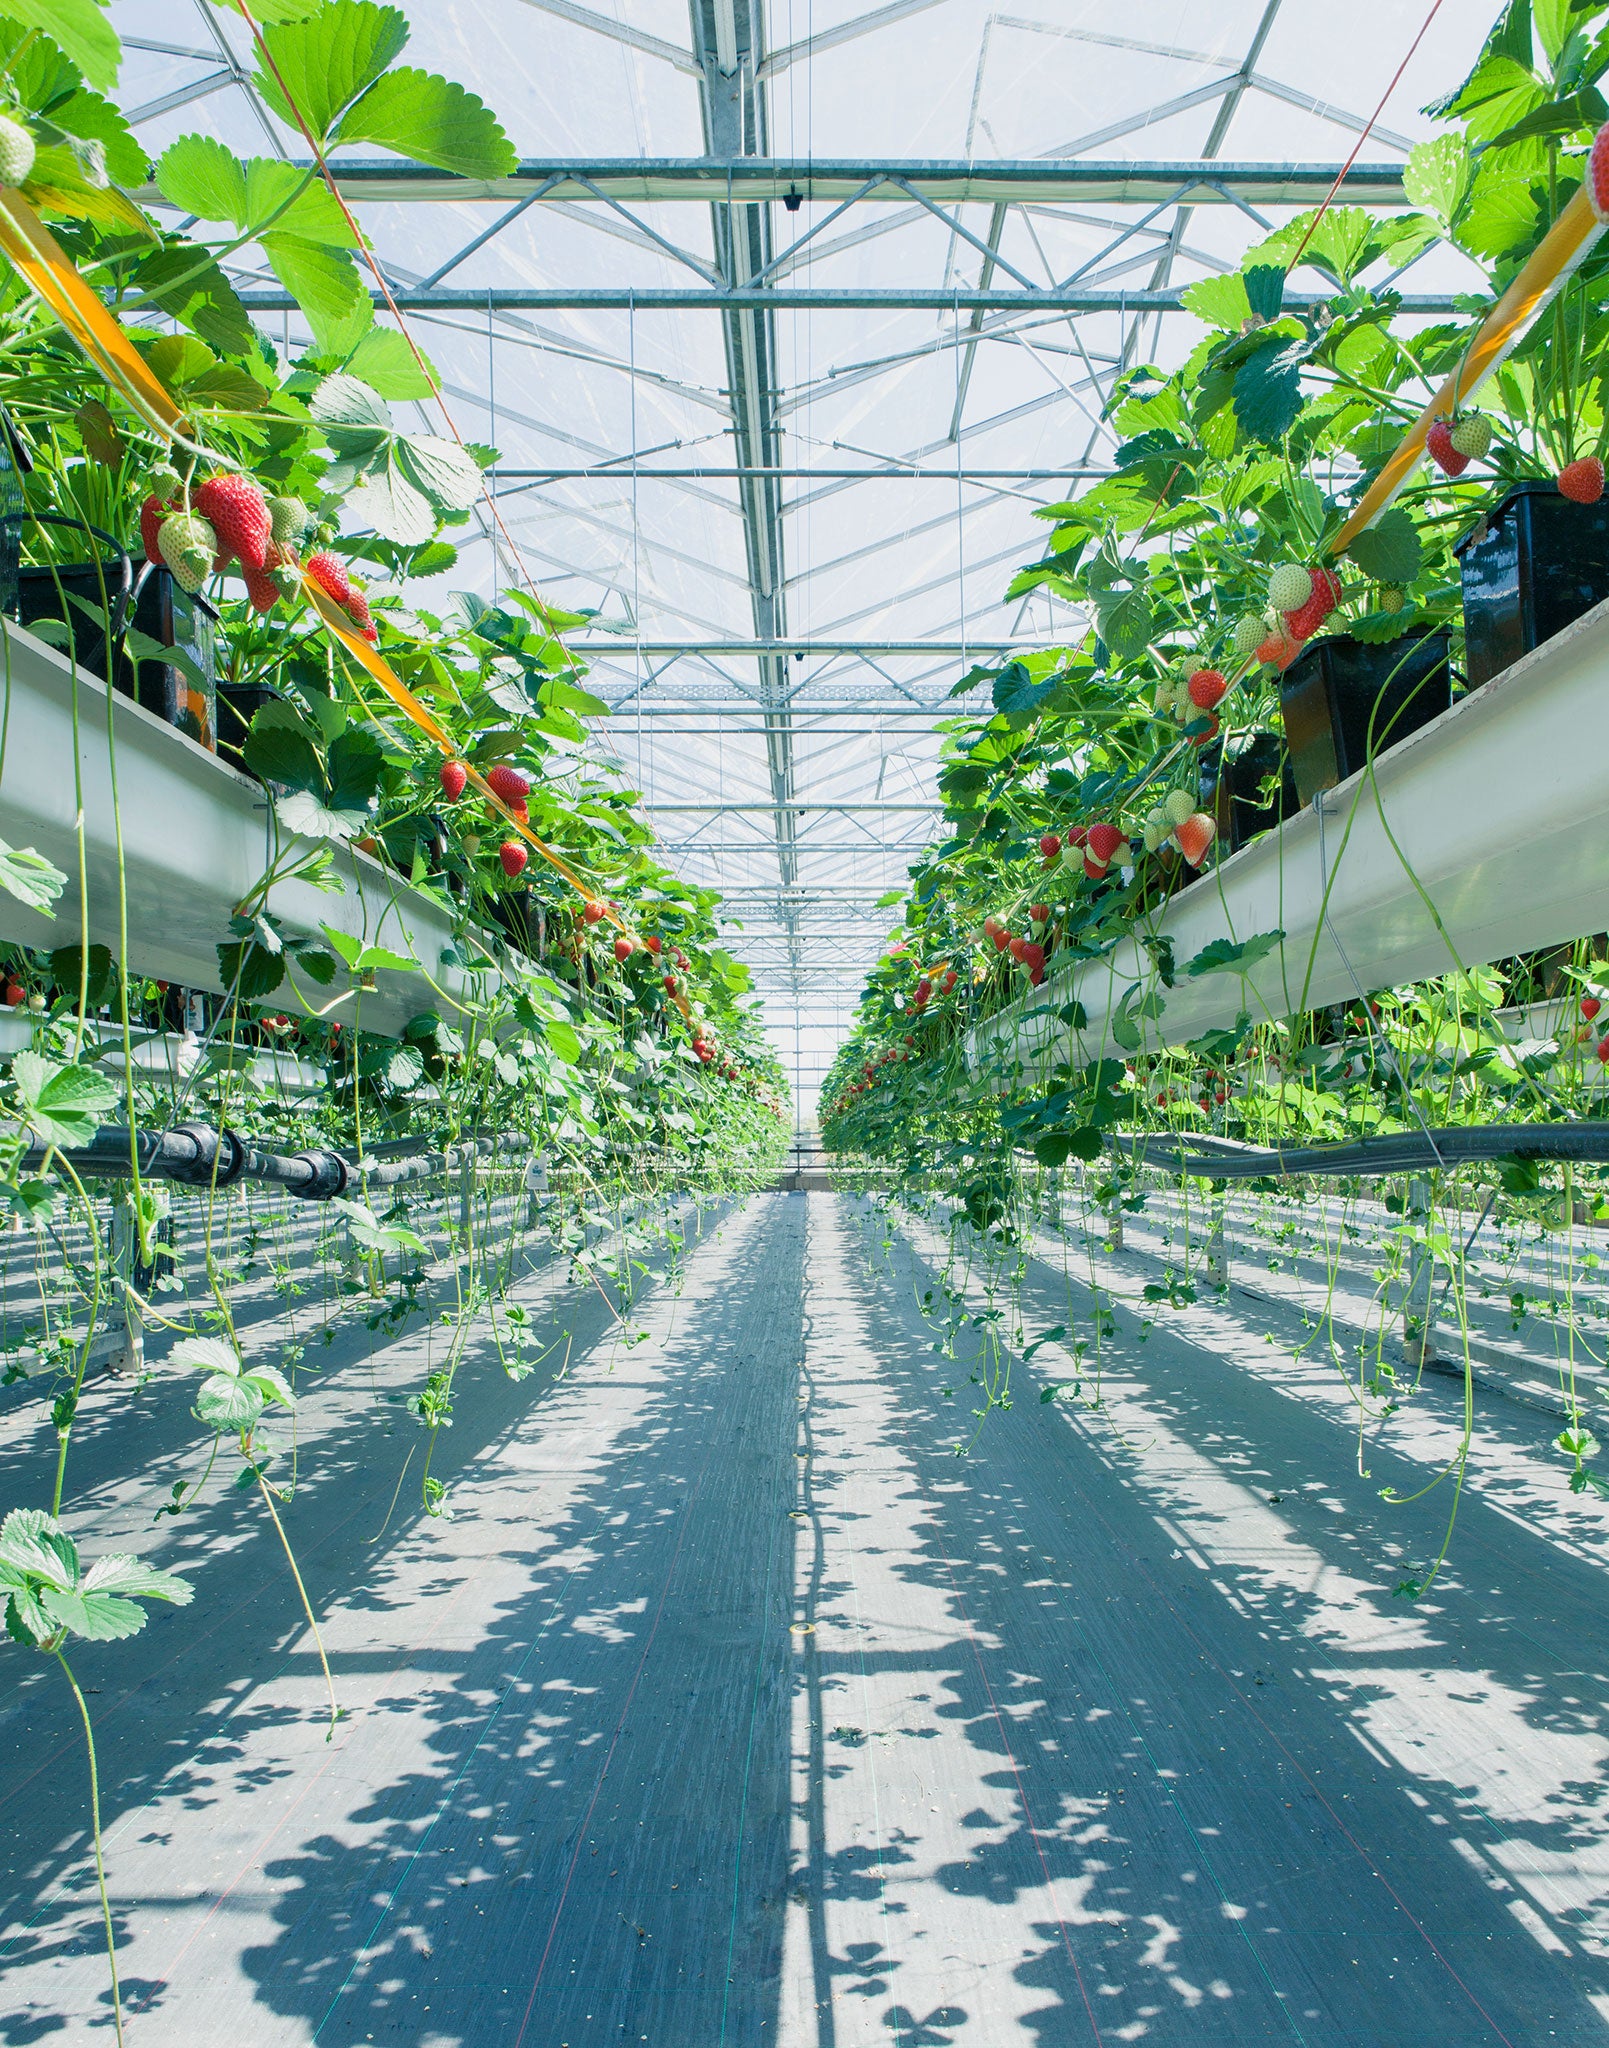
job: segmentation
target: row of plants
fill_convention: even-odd
[[[477,178],[511,171],[517,154],[492,111],[455,82],[406,63],[407,19],[373,0],[275,0],[246,10],[260,111],[304,141],[308,163],[237,156],[211,135],[182,135],[153,164],[117,102],[118,38],[96,0],[20,0],[0,11],[0,176],[7,219],[43,223],[79,282],[114,318],[111,338],[60,305],[0,222],[0,598],[10,616],[96,677],[260,784],[272,854],[218,939],[214,985],[185,991],[151,976],[156,933],[93,929],[83,911],[53,950],[10,949],[0,984],[10,1023],[0,1098],[0,1193],[38,1277],[37,1313],[6,1303],[5,1356],[38,1470],[0,1523],[0,1596],[12,1642],[57,1664],[82,1713],[115,2031],[123,2028],[89,1709],[72,1664],[78,1647],[135,1633],[151,1601],[186,1602],[191,1586],[146,1555],[85,1559],[74,1529],[73,1443],[88,1409],[114,1425],[132,1381],[91,1369],[109,1321],[151,1339],[142,1366],[194,1415],[198,1472],[233,1462],[239,1510],[272,1523],[317,1641],[317,1593],[295,1561],[296,1460],[275,1440],[274,1415],[293,1420],[307,1347],[289,1304],[312,1286],[388,1333],[423,1315],[445,1323],[411,1407],[427,1439],[418,1510],[447,1511],[430,1458],[469,1360],[528,1377],[522,1218],[618,1320],[622,1338],[651,1260],[676,1251],[682,1207],[765,1183],[787,1144],[786,1091],[740,964],[719,943],[717,898],[664,867],[634,794],[592,736],[605,711],[563,638],[585,619],[545,604],[502,534],[511,583],[480,595],[453,588],[461,544],[496,530],[483,479],[497,451],[461,439],[440,402],[440,374],[403,325],[377,322],[364,234],[322,166],[331,150],[360,143]],[[275,892],[289,879],[340,892],[371,885],[377,862],[382,896],[412,890],[447,914],[472,996],[441,1000],[392,1038],[364,1029],[364,997],[384,976],[425,971],[406,950],[283,919]],[[264,1150],[339,1149],[354,1163],[354,1189],[301,1226],[279,1206],[215,1186],[181,1192],[140,1173],[140,1136],[185,1120],[243,1131]],[[253,322],[229,278],[243,251],[265,263],[295,299],[308,342],[291,354]],[[70,878],[32,848],[0,845],[0,885],[33,912],[56,915]],[[286,1318],[268,1346],[246,1340],[243,1301],[265,1231],[281,1239],[270,1266]],[[365,1164],[415,1149],[451,1155],[452,1175],[358,1200]],[[72,1163],[106,1126],[129,1131],[129,1172],[108,1194]],[[441,409],[442,433],[413,431],[395,410],[418,402]],[[168,1530],[206,1491],[198,1480],[159,1504]]]
[[[1066,634],[1041,650],[959,678],[958,699],[987,688],[988,708],[947,720],[940,770],[943,833],[884,906],[899,917],[823,1089],[822,1137],[862,1184],[933,1200],[1010,1261],[1033,1177],[1069,1167],[1095,1214],[1121,1213],[1159,1185],[1121,1140],[1211,1134],[1271,1147],[1483,1122],[1515,1125],[1515,1152],[1486,1169],[1435,1171],[1409,1214],[1400,1184],[1372,1214],[1398,1269],[1429,1244],[1452,1285],[1449,1327],[1464,1330],[1464,1265],[1450,1220],[1471,1207],[1527,1231],[1570,1232],[1609,1210],[1599,1169],[1546,1167],[1525,1155],[1525,1126],[1600,1117],[1609,1044],[1601,1014],[1609,979],[1601,935],[1521,959],[1463,962],[1431,984],[1376,990],[1321,1011],[1272,1012],[1245,977],[1284,934],[1229,932],[1176,959],[1162,916],[1185,889],[1214,894],[1213,863],[1264,832],[1278,862],[1282,827],[1312,795],[1345,780],[1609,595],[1609,506],[1604,500],[1609,252],[1593,248],[1476,393],[1463,381],[1493,310],[1584,186],[1599,221],[1609,212],[1609,9],[1519,0],[1504,8],[1468,78],[1430,110],[1440,128],[1407,159],[1403,212],[1330,205],[1286,223],[1250,247],[1238,269],[1185,291],[1200,332],[1179,363],[1128,370],[1111,395],[1112,473],[1041,514],[1050,538],[1008,592],[1065,609]],[[1397,278],[1436,243],[1459,253],[1471,282],[1454,319],[1406,315]],[[1166,990],[1200,976],[1222,977],[1222,1024],[1180,1046],[1158,1042]],[[1075,996],[1076,970],[1135,946],[1143,967],[1094,1023]],[[1362,530],[1353,516],[1416,425],[1430,458]],[[1572,1378],[1558,1445],[1577,1490],[1602,1486]],[[1322,278],[1318,304],[1288,303],[1297,271]],[[1473,1444],[1473,1399],[1463,1443],[1446,1476],[1455,1496]],[[1354,1382],[1361,1411],[1378,1412],[1379,1390]]]

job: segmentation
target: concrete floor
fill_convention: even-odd
[[[1455,1439],[1461,1391],[1438,1381],[1360,1450],[1333,1375],[1293,1361],[1272,1308],[1202,1307],[1141,1332],[1121,1313],[1100,1415],[1036,1398],[1070,1361],[1046,1345],[964,1460],[969,1355],[945,1359],[915,1304],[945,1256],[940,1233],[823,1193],[755,1197],[690,1247],[682,1290],[651,1290],[624,1345],[595,1293],[540,1272],[521,1289],[544,1328],[571,1332],[566,1375],[472,1374],[437,1456],[457,1517],[425,1520],[410,1482],[386,1517],[416,1427],[378,1397],[417,1385],[434,1332],[339,1338],[301,1412],[301,1490],[287,1517],[325,1628],[345,1718],[326,1744],[318,1666],[261,1510],[231,1492],[153,1527],[153,1511],[194,1464],[195,1428],[171,1379],[98,1399],[85,1426],[69,1519],[89,1552],[122,1544],[194,1572],[197,1599],[130,1642],[79,1653],[97,1714],[131,2045],[408,2042],[426,2048],[870,2048],[1047,2048],[1105,2042],[1443,2048],[1609,2043],[1609,1750],[1605,1706],[1608,1509],[1569,1494],[1545,1418],[1501,1403],[1485,1414],[1448,1573],[1418,1605],[1392,1591],[1437,1545],[1448,1489],[1405,1509],[1380,1496],[1424,1484]],[[73,1709],[56,1672],[11,1648],[0,1661],[0,2044],[110,2038]],[[38,1499],[47,1431],[35,1403],[4,1418],[4,1505]],[[1029,1337],[1067,1314],[1060,1246],[1042,1236],[1021,1302]]]

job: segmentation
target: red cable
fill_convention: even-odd
[[[1434,0],[1430,10],[1369,120],[1342,166],[1308,228],[1289,266],[1294,271],[1311,238],[1331,204],[1416,52],[1442,4],[1442,0]]]

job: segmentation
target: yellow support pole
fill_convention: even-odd
[[[1458,370],[1448,378],[1412,426],[1330,546],[1337,556],[1393,502],[1424,455],[1426,434],[1437,419],[1449,416],[1498,368],[1596,244],[1605,229],[1584,182],[1485,319]]]

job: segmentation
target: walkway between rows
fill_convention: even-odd
[[[1259,1369],[1254,1347],[1163,1328],[1117,1339],[1106,1415],[1037,1397],[1070,1363],[1046,1346],[964,1458],[976,1324],[948,1358],[918,1304],[945,1264],[943,1235],[828,1194],[758,1196],[690,1243],[680,1288],[650,1288],[626,1344],[598,1301],[541,1275],[525,1286],[538,1325],[571,1332],[564,1372],[514,1387],[493,1370],[471,1380],[440,1454],[456,1518],[386,1513],[409,1437],[380,1438],[375,1395],[416,1383],[426,1332],[333,1368],[303,1406],[305,1492],[292,1513],[348,1718],[323,1742],[317,1666],[266,1543],[240,1538],[238,1510],[149,1534],[172,1456],[171,1389],[148,1389],[102,1448],[110,1476],[147,1432],[143,1477],[97,1489],[85,1547],[126,1538],[196,1571],[196,1604],[87,1659],[104,1723],[109,1852],[130,1992],[129,2046],[226,2040],[245,2048],[398,2041],[430,2048],[1073,2048],[1073,2044],[1469,2048],[1609,2044],[1609,1662],[1602,1567],[1490,1493],[1466,1498],[1451,1572],[1423,1604],[1393,1591],[1442,1511],[1381,1500],[1429,1477],[1412,1437],[1358,1461],[1332,1411]],[[105,2015],[68,1712],[19,1655],[4,1667],[0,2043],[98,2038]],[[1041,1328],[1068,1305],[1067,1281],[1041,1257],[1030,1265],[1023,1312]],[[1495,1420],[1505,1457],[1531,1457],[1536,1415]],[[982,1278],[950,1271],[974,1314],[991,1306]]]

